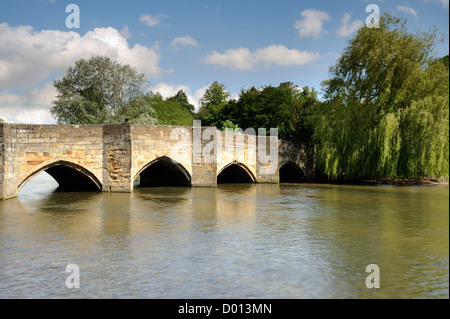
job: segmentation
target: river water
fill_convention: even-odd
[[[57,185],[43,173],[29,182],[16,198],[0,203],[0,298],[160,298],[164,299],[219,298],[297,299],[312,298],[449,298],[449,187],[392,187],[316,185],[309,184],[289,185],[223,185],[215,189],[193,188],[139,188],[131,194],[63,193],[53,192]],[[65,269],[70,263],[79,267],[79,289],[67,289],[66,280],[72,274]],[[376,274],[365,271],[370,264],[378,265],[380,288],[368,289],[365,278]]]

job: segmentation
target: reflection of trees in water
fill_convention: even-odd
[[[364,289],[354,291],[354,296],[350,295],[347,297],[369,297],[398,298],[402,296],[411,296],[413,290],[418,298],[437,288],[423,278],[438,277],[444,274],[442,266],[447,265],[446,273],[448,274],[448,225],[448,210],[448,202],[443,201],[444,194],[434,194],[431,189],[423,188],[356,186],[334,186],[324,188],[320,200],[320,208],[315,209],[316,213],[308,218],[308,243],[319,243],[313,248],[329,262],[333,276],[344,276],[348,285],[352,285],[356,274],[361,273],[363,279],[365,266],[374,263],[381,267],[383,291],[368,291]],[[320,242],[332,242],[332,245],[321,245]],[[443,263],[443,256],[447,256],[447,261]],[[343,289],[342,285],[334,289]]]

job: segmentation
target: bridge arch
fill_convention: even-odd
[[[224,166],[219,172],[217,176],[217,184],[243,183],[256,183],[256,179],[254,175],[251,171],[245,164],[237,162],[233,162]]]
[[[152,161],[142,167],[134,177],[133,182],[140,176],[140,187],[187,187],[191,186],[191,176],[184,166],[168,157],[164,156]]]
[[[305,175],[303,171],[298,165],[291,161],[289,161],[280,167],[279,172],[279,182],[282,183],[297,183],[304,182],[305,180]]]
[[[87,169],[77,164],[62,160],[56,160],[56,161],[44,164],[25,177],[18,185],[17,192],[19,192],[26,184],[29,181],[34,177],[44,171],[54,178],[59,185],[58,190],[65,191],[75,191],[79,192],[102,191],[102,184],[94,174]]]

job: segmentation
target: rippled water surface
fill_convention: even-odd
[[[40,175],[28,183],[16,199],[0,202],[0,298],[290,298],[449,298],[449,187],[381,187],[314,185],[223,185],[216,189],[194,188],[159,188],[137,189],[132,194],[56,193],[53,182]],[[374,263],[380,267],[380,289],[367,289],[365,267]],[[67,289],[65,282],[69,274],[65,272],[67,264],[77,264],[80,270],[80,289]]]

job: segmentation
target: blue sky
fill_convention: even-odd
[[[123,1],[1,0],[0,5],[0,117],[14,123],[55,123],[49,112],[55,93],[52,82],[63,75],[66,69],[78,59],[98,54],[106,55],[119,62],[131,64],[149,76],[152,90],[161,92],[164,96],[170,96],[183,88],[195,106],[209,84],[216,80],[224,84],[235,97],[240,90],[253,86],[260,87],[290,81],[302,87],[309,86],[320,90],[320,83],[327,78],[329,67],[334,64],[358,28],[364,26],[367,17],[366,8],[368,4],[378,4],[381,14],[385,12],[407,18],[410,32],[427,31],[436,25],[446,41],[437,47],[437,56],[449,54],[449,0],[383,1],[361,0],[339,1],[302,1],[280,0],[276,1],[230,0]],[[67,28],[66,23],[66,6],[74,3],[80,8],[80,28]]]

